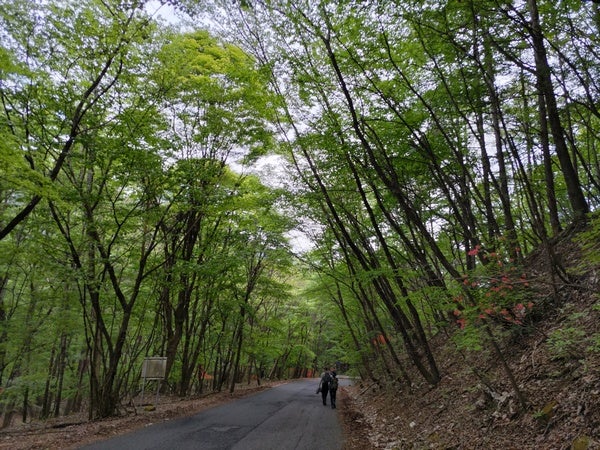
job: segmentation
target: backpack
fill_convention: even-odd
[[[328,389],[331,381],[332,380],[332,376],[329,372],[325,372],[322,377],[321,380],[321,385],[323,389]]]
[[[332,390],[337,390],[338,386],[338,378],[335,376],[331,376],[331,380],[329,385],[329,389]]]

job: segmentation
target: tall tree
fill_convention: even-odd
[[[56,180],[66,160],[86,126],[85,118],[102,106],[118,81],[132,45],[147,37],[148,20],[140,17],[144,3],[103,2],[92,0],[84,2],[47,2],[35,5],[22,1],[6,2],[0,17],[5,46],[2,52],[3,58],[14,68],[4,73],[1,93],[4,119],[3,134],[11,136],[11,166],[23,168],[23,162],[13,158],[24,158],[27,168],[24,172],[24,179],[29,181],[24,187],[20,200],[11,204],[11,213],[0,226],[0,239],[5,238],[18,224],[24,220],[44,197],[48,195],[47,186]]]
[[[161,296],[161,305],[167,340],[167,377],[173,366],[186,326],[194,328],[196,324],[189,324],[190,307],[203,280],[199,279],[201,267],[206,263],[212,248],[224,248],[220,241],[228,241],[228,223],[227,196],[236,196],[241,177],[236,178],[227,168],[228,162],[244,157],[251,159],[264,152],[270,144],[271,137],[264,123],[268,114],[269,95],[265,89],[265,81],[251,57],[236,47],[211,36],[205,31],[173,36],[172,42],[162,48],[159,55],[162,68],[153,75],[165,91],[164,109],[169,117],[171,141],[169,153],[180,160],[171,169],[172,180],[169,194],[176,205],[172,219],[166,222],[163,231],[165,235],[166,277]],[[188,388],[194,361],[187,359],[182,370],[181,394],[185,395]],[[206,317],[197,317],[202,322]]]
[[[548,61],[544,35],[541,25],[537,0],[527,0],[531,27],[527,26],[531,37],[534,55],[538,88],[541,96],[540,109],[544,103],[550,127],[556,152],[563,174],[569,198],[575,219],[579,221],[585,220],[585,216],[589,211],[589,207],[583,193],[578,174],[569,152],[566,141],[563,124],[560,117],[551,75],[551,68]]]

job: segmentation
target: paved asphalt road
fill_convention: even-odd
[[[204,411],[193,416],[153,425],[131,433],[83,447],[82,450],[117,450],[185,450],[189,449],[208,450],[340,450],[342,446],[342,434],[336,410],[331,409],[330,405],[323,406],[320,394],[316,395],[317,379],[290,382]],[[340,377],[340,385],[348,384],[348,380]]]

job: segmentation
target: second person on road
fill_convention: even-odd
[[[323,405],[327,405],[327,396],[329,392],[329,386],[331,379],[331,375],[328,369],[325,366],[324,371],[321,375],[320,383],[317,392],[320,392],[322,397]]]

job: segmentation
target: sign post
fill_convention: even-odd
[[[165,378],[167,357],[146,357],[143,362],[142,369],[142,380],[141,401],[143,405],[145,384],[147,380],[153,380],[157,381],[156,398],[155,404],[157,405],[158,401],[160,382]]]

